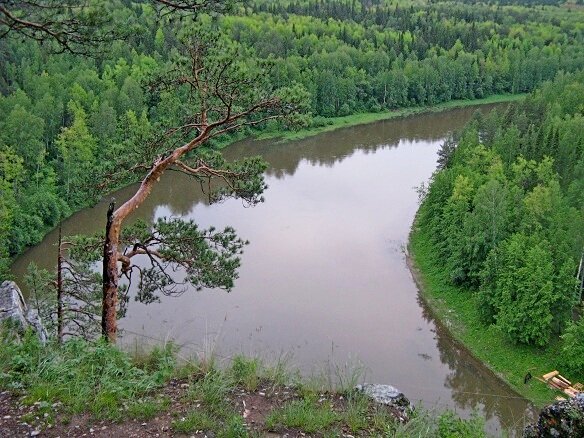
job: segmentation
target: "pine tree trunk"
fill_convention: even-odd
[[[119,240],[119,227],[114,222],[114,211],[115,203],[111,202],[108,209],[104,247],[103,272],[103,290],[102,313],[102,335],[107,342],[115,343],[117,336],[117,319],[118,283],[117,260],[118,253],[117,248]]]

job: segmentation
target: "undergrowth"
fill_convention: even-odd
[[[81,340],[69,340],[62,345],[50,344],[44,348],[32,332],[28,332],[22,342],[16,342],[3,335],[0,353],[0,387],[25,394],[24,402],[28,404],[39,402],[60,402],[71,413],[91,412],[96,418],[115,420],[120,419],[123,414],[121,410],[122,404],[125,400],[135,400],[163,384],[172,374],[175,367],[174,357],[171,347],[154,349],[145,365],[140,367],[133,363],[127,354],[115,347],[104,342],[91,343]]]
[[[25,414],[19,421],[34,421],[35,416],[44,415],[47,425],[60,421],[64,426],[77,414],[90,414],[92,419],[119,422],[129,419],[145,422],[166,413],[174,417],[169,425],[176,434],[191,434],[202,431],[220,438],[237,438],[261,436],[268,431],[284,432],[293,431],[326,437],[349,433],[354,436],[422,436],[474,438],[482,436],[483,422],[477,418],[466,421],[448,413],[437,417],[418,409],[409,423],[403,424],[385,407],[376,405],[361,394],[345,387],[342,392],[323,387],[323,382],[310,384],[300,381],[284,383],[284,376],[289,375],[280,361],[275,367],[264,367],[258,359],[236,356],[228,368],[209,367],[193,362],[178,365],[175,359],[176,350],[172,344],[155,348],[149,354],[133,357],[108,343],[69,340],[61,344],[42,345],[31,331],[20,340],[2,331],[0,335],[0,390],[7,390],[21,397],[25,404],[38,406],[37,414]],[[247,394],[265,397],[271,405],[264,419],[250,427],[242,414],[242,404],[236,394]],[[179,386],[186,389],[177,395],[181,408],[177,411],[169,411],[175,404],[167,389]],[[282,391],[286,391],[287,398],[269,397]],[[56,403],[62,407],[57,418],[53,408]],[[343,376],[354,376],[358,373],[344,371]],[[347,377],[340,380],[347,384]]]

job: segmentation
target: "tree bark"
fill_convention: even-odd
[[[103,258],[103,289],[102,312],[102,336],[110,343],[115,343],[117,338],[117,317],[118,295],[118,262],[120,254],[118,249],[122,224],[128,215],[140,206],[149,195],[154,185],[160,178],[166,169],[172,165],[181,157],[204,142],[208,137],[208,125],[201,134],[188,143],[176,149],[168,156],[157,160],[148,174],[143,180],[135,194],[115,210],[115,203],[111,202],[108,208]]]
[[[59,224],[58,250],[57,269],[57,339],[59,343],[63,342],[64,325],[63,294],[63,282],[62,273],[63,269],[62,228]]]
[[[110,203],[107,214],[107,218],[103,257],[103,289],[102,312],[102,336],[107,342],[116,343],[117,333],[118,282],[119,278],[118,265],[122,255],[119,251],[119,246],[122,224],[127,217],[144,202],[151,192],[153,187],[167,169],[174,165],[185,155],[205,143],[211,136],[212,131],[219,127],[228,126],[215,132],[215,136],[235,129],[243,125],[228,125],[262,108],[268,108],[276,103],[277,99],[271,98],[252,105],[248,109],[235,114],[231,114],[231,106],[228,107],[227,115],[222,119],[212,123],[208,122],[206,109],[201,110],[200,117],[202,122],[197,136],[183,145],[175,149],[167,155],[158,157],[136,191],[133,196],[116,209],[114,202]],[[268,120],[273,117],[267,117],[262,120]]]
[[[103,261],[103,289],[102,312],[102,335],[109,343],[115,343],[117,338],[117,322],[118,280],[117,257],[117,248],[119,240],[119,228],[116,234],[114,223],[114,213],[115,203],[112,201],[109,206],[107,213],[106,231],[105,235]]]

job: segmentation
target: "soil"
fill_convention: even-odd
[[[103,420],[95,420],[90,414],[69,415],[58,402],[52,405],[37,403],[30,405],[23,403],[24,397],[6,391],[0,393],[0,438],[27,437],[33,436],[58,438],[73,437],[99,437],[103,438],[120,437],[170,437],[181,436],[214,438],[214,433],[199,431],[184,436],[172,430],[172,422],[180,419],[201,405],[185,397],[190,384],[185,380],[172,380],[164,387],[157,391],[155,395],[171,400],[169,406],[154,418],[144,421],[126,418],[118,422]],[[258,432],[261,437],[305,437],[310,435],[298,430],[289,429],[273,431],[266,430],[264,423],[269,412],[291,400],[301,397],[292,387],[276,387],[264,382],[254,391],[247,391],[242,388],[233,389],[229,397],[229,402],[242,416],[248,430]],[[347,402],[340,394],[324,393],[319,401],[329,401],[335,410],[342,411]],[[399,419],[399,413],[396,408],[392,413]],[[348,431],[340,436],[353,437]]]

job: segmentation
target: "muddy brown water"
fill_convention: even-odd
[[[196,186],[179,174],[167,174],[135,216],[150,220],[165,216],[192,218],[203,226],[234,226],[240,236],[251,241],[243,256],[239,279],[230,295],[222,291],[189,291],[181,297],[165,298],[158,304],[143,305],[131,300],[128,316],[119,323],[126,331],[122,343],[129,346],[173,338],[182,347],[183,355],[206,354],[226,358],[238,353],[264,357],[269,363],[282,358],[308,375],[348,376],[357,368],[364,369],[366,382],[390,383],[403,391],[409,398],[437,411],[449,406],[465,417],[475,410],[487,418],[489,431],[497,435],[504,429],[517,433],[534,413],[533,408],[458,346],[422,303],[403,254],[418,202],[415,187],[428,180],[435,168],[438,148],[448,134],[464,125],[477,109],[466,108],[337,130],[300,141],[279,144],[274,141],[247,141],[234,144],[224,152],[229,159],[259,154],[270,164],[266,177],[269,188],[265,194],[265,202],[253,208],[245,208],[237,199],[209,206]],[[78,213],[64,223],[65,234],[90,233],[103,229],[107,201]],[[54,266],[56,233],[52,233],[39,246],[30,249],[14,263],[13,270],[19,281],[30,261],[46,267]],[[127,199],[133,191],[131,187],[114,194],[119,201]]]

